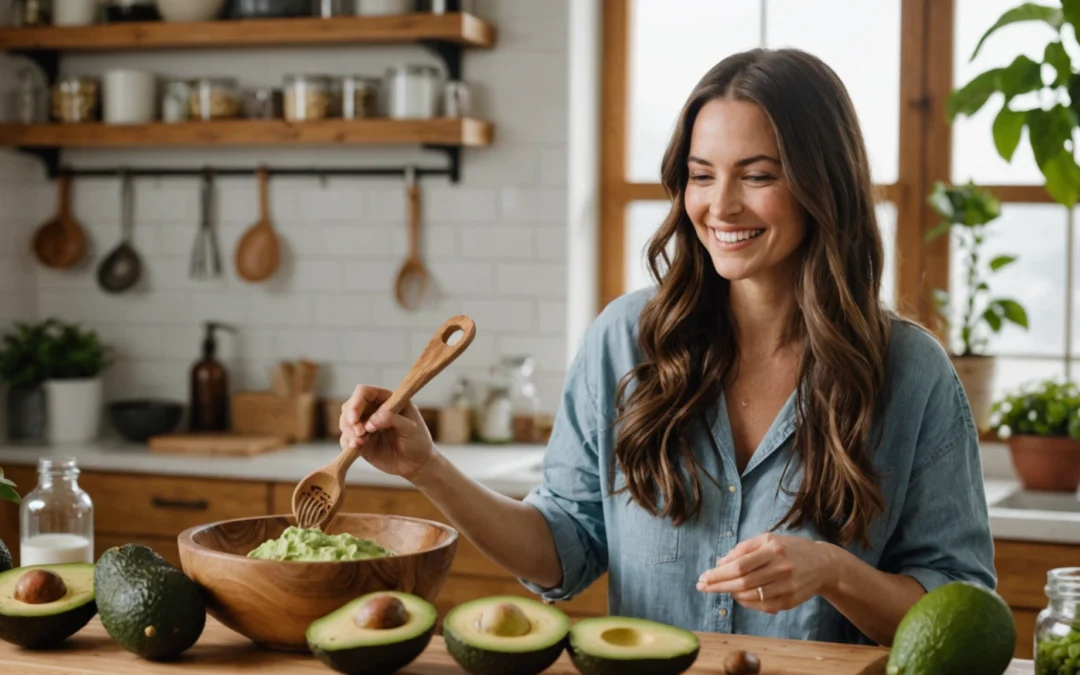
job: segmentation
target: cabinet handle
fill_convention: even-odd
[[[206,500],[174,500],[157,497],[153,497],[151,501],[152,505],[156,508],[175,509],[197,511],[204,511],[208,509],[209,505]]]

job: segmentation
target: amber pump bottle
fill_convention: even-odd
[[[229,325],[218,322],[209,321],[204,324],[205,334],[202,344],[202,358],[192,366],[190,382],[190,431],[222,431],[228,429],[228,374],[226,369],[216,358],[216,330],[223,329],[235,333],[235,329]]]

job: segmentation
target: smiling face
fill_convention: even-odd
[[[766,276],[788,275],[797,264],[797,252],[806,232],[806,212],[793,193],[781,165],[777,139],[769,119],[756,103],[715,98],[701,108],[693,125],[688,162],[688,180],[684,200],[685,208],[699,239],[709,253],[717,273],[731,282]]]

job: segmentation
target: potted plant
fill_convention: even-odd
[[[934,299],[946,332],[951,359],[969,400],[977,424],[981,429],[988,423],[991,406],[991,389],[996,359],[985,351],[989,335],[999,333],[1006,321],[1026,329],[1029,325],[1026,310],[1016,300],[1000,297],[990,297],[989,276],[1015,262],[1016,256],[1000,254],[984,264],[981,250],[985,241],[987,225],[1000,215],[1000,204],[991,194],[970,184],[952,187],[938,181],[928,200],[930,205],[945,220],[927,234],[927,241],[952,233],[954,244],[961,253],[963,268],[963,300],[957,317],[950,301],[950,294],[942,289],[934,289]]]
[[[1075,204],[1080,193],[1080,169],[1075,158],[1073,144],[1074,132],[1080,120],[1080,73],[1073,72],[1070,56],[1063,43],[1066,24],[1074,35],[1080,34],[1080,3],[1069,1],[1044,5],[1025,3],[1006,11],[982,36],[970,58],[974,60],[987,39],[998,30],[1015,23],[1035,21],[1048,25],[1057,35],[1044,46],[1042,59],[1037,61],[1024,54],[1018,54],[1008,66],[988,69],[951,93],[945,105],[949,121],[963,115],[972,116],[993,98],[1001,103],[992,125],[993,142],[1000,156],[1010,162],[1022,139],[1025,127],[1034,158],[1046,181],[1045,189],[1054,200],[1069,208]],[[1024,51],[1030,53],[1031,45],[1024,43]],[[1028,103],[1023,105],[1017,103],[1017,97]]]
[[[2,469],[0,469],[0,500],[4,500],[19,504],[21,500],[13,482],[4,478]],[[0,539],[0,573],[4,572],[12,568],[12,559],[9,551],[3,541]]]
[[[1080,484],[1080,390],[1074,382],[1059,383],[1051,380],[1047,380],[1023,387],[993,404],[991,427],[1008,444],[1014,468],[1025,489],[1036,490],[1075,492]]]
[[[46,377],[44,383],[46,395],[46,438],[53,443],[87,442],[95,439],[100,431],[102,411],[102,373],[111,363],[111,350],[104,345],[95,331],[82,329],[79,325],[49,319],[46,331],[46,338],[41,348]]]
[[[11,330],[0,341],[0,379],[7,387],[6,397],[7,429],[9,439],[17,441],[42,441],[45,433],[46,405],[42,384],[46,377],[43,347],[47,339],[48,322],[33,324],[16,322]]]

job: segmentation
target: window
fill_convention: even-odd
[[[1043,179],[1023,143],[1011,165],[998,157],[989,129],[998,106],[992,102],[973,119],[962,118],[950,126],[944,117],[944,102],[952,88],[988,68],[1009,63],[1021,50],[1040,60],[1051,29],[1035,22],[1007,27],[985,43],[976,62],[968,61],[976,43],[993,21],[1019,0],[750,0],[738,3],[709,0],[680,0],[678,12],[665,0],[605,0],[600,305],[623,293],[652,283],[643,260],[645,245],[669,210],[659,179],[660,161],[680,109],[693,86],[706,70],[728,54],[758,46],[795,46],[816,54],[837,71],[853,99],[870,155],[873,177],[880,195],[877,213],[886,247],[886,275],[882,298],[905,314],[928,324],[935,319],[931,290],[958,282],[961,266],[945,237],[927,244],[923,234],[938,224],[938,217],[925,203],[934,181],[974,182],[992,189],[1003,202],[1003,215],[993,226],[985,254],[1013,253],[1019,261],[993,278],[994,290],[1022,302],[1029,311],[1030,331],[1007,325],[989,346],[1000,357],[994,395],[1032,378],[1070,374],[1080,352],[1080,300],[1075,292],[1080,247],[1074,223],[1080,215],[1053,203],[1042,188]]]

